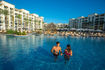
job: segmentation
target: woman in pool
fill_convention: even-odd
[[[68,43],[67,47],[64,52],[65,64],[67,60],[68,62],[70,58],[71,55],[72,57],[72,52],[71,47]]]

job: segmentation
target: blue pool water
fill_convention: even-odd
[[[83,37],[77,38],[79,37],[75,37],[53,36],[37,35],[33,35],[26,37],[17,37],[2,35],[0,35],[0,70],[105,70],[105,38],[87,38]],[[56,41],[60,41],[61,44],[59,45],[61,46],[63,51],[65,50],[67,44],[70,44],[73,52],[73,56],[71,57],[69,62],[66,65],[64,62],[64,56],[59,56],[57,61],[55,63],[54,58],[55,57],[51,54],[50,50],[51,51],[52,46],[56,45]]]

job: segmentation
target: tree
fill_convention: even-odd
[[[30,25],[29,23],[29,30],[30,28],[32,19],[30,17],[29,21]]]
[[[30,17],[29,20],[30,24],[32,20]]]
[[[35,26],[35,30],[36,30],[36,26],[37,20],[35,18],[34,22]]]
[[[44,24],[46,22],[41,22]]]
[[[16,16],[18,18],[18,22],[17,26],[19,26],[20,23],[21,27],[21,33],[22,31],[22,15],[20,14]]]
[[[41,22],[39,19],[39,26]]]
[[[4,15],[9,15],[9,14],[8,10],[3,10]]]
[[[3,10],[1,8],[0,10],[0,14],[3,14]]]
[[[3,14],[5,15],[5,24],[8,25],[7,18],[9,14],[8,10],[3,10]],[[6,28],[7,28],[7,27],[6,26]]]
[[[17,15],[17,18],[21,19],[22,15],[18,14],[20,15]]]
[[[3,10],[1,8],[0,10],[0,14],[3,14]],[[1,23],[3,23],[3,21],[0,22]]]
[[[28,16],[27,18],[24,18],[25,22],[24,20],[25,23],[24,24],[27,29],[29,22]]]
[[[12,22],[12,26],[14,29],[15,19],[14,21],[14,16],[13,15],[11,16],[12,20],[13,24]]]
[[[21,25],[22,23],[22,15],[18,14],[20,15],[15,16],[19,19],[18,21],[18,25],[20,21]]]
[[[29,19],[25,18],[24,19],[26,23],[24,24],[28,25],[29,21]]]
[[[35,29],[36,29],[38,24],[36,23],[40,22],[36,19],[34,21],[35,25]]]

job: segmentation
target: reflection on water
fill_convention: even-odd
[[[69,70],[104,70],[105,68],[105,53],[105,39],[103,38],[97,38],[93,37],[89,38],[83,37],[72,37],[56,36],[38,35],[33,35],[26,37],[16,37],[12,36],[0,35],[0,70],[30,70],[28,69],[35,70]],[[64,57],[60,55],[57,61],[58,62],[54,62],[53,56],[50,51],[52,47],[56,44],[56,41],[60,41],[61,44],[59,45],[62,47],[63,53],[66,46],[68,44],[70,44],[73,51],[73,55],[70,59],[70,63],[69,61],[68,64],[65,65],[64,62]]]
[[[3,50],[3,52],[4,52],[12,53],[13,55],[13,51],[17,51],[18,50],[19,51],[20,50],[26,53],[28,53],[30,49],[31,48],[35,48],[36,50],[39,46],[39,44],[41,48],[43,45],[43,35],[39,36],[41,37],[37,36],[33,35],[34,36],[29,37],[31,36],[27,37],[19,37],[7,36],[3,35],[1,36],[0,37],[1,42],[0,40],[1,45],[0,43],[1,47],[0,48],[2,48],[1,51]],[[6,50],[7,51],[5,51],[5,50]]]

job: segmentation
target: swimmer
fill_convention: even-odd
[[[51,51],[55,57],[55,62],[58,56],[59,56],[59,51],[61,56],[63,55],[62,52],[60,45],[60,43],[58,42],[56,42],[56,46],[53,46],[52,50],[51,48]]]
[[[72,56],[72,52],[71,47],[68,43],[66,50],[65,48],[65,52],[64,52],[65,64],[68,60],[69,62],[70,56]]]

